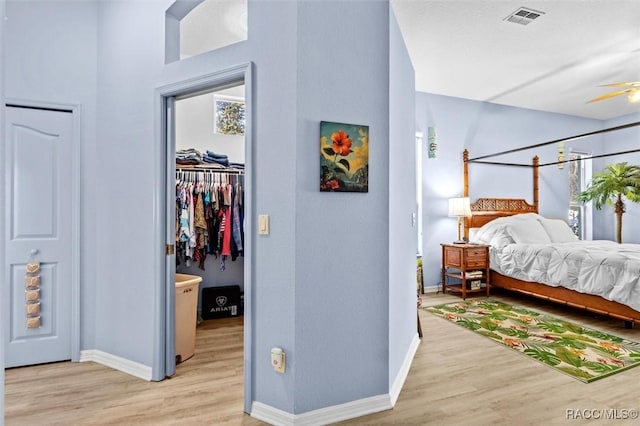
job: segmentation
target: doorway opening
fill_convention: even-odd
[[[244,99],[244,84],[222,90],[190,96],[175,97],[176,180],[172,183],[175,188],[176,241],[175,245],[176,275],[182,282],[176,281],[176,349],[177,375],[182,363],[194,356],[196,348],[196,336],[200,331],[216,329],[208,321],[230,317],[241,318],[243,314],[244,284],[244,181],[245,170],[244,149],[245,106]],[[201,351],[216,349],[208,346]],[[216,333],[207,333],[214,339]]]
[[[161,331],[164,355],[158,367],[164,372],[157,380],[191,370],[189,366],[212,361],[209,353],[219,351],[216,341],[236,339],[234,360],[238,365],[225,365],[242,377],[236,383],[244,393],[244,412],[250,412],[251,378],[251,224],[252,220],[251,101],[250,63],[233,69],[160,89],[162,107],[163,138],[166,146],[164,182],[164,235],[165,255],[163,259],[165,275],[161,317],[158,324],[165,324]],[[229,327],[236,329],[235,337],[228,335]],[[178,283],[192,278],[196,281],[183,285]],[[185,302],[190,310],[185,314]]]

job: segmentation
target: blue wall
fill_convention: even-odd
[[[13,2],[6,8],[11,21],[7,39],[6,96],[56,102],[75,102],[82,105],[82,349],[95,349],[155,368],[154,301],[163,288],[156,233],[156,171],[163,166],[158,126],[156,88],[200,77],[244,63],[253,62],[253,103],[254,209],[246,220],[255,220],[255,214],[270,214],[271,235],[254,237],[252,334],[253,390],[250,398],[289,413],[301,413],[389,392],[390,383],[405,357],[416,326],[410,314],[415,311],[415,248],[405,248],[411,259],[389,253],[389,246],[409,234],[414,192],[411,186],[395,194],[390,208],[390,182],[413,181],[404,164],[412,154],[391,153],[390,139],[412,152],[414,124],[395,115],[390,126],[390,105],[407,117],[413,117],[413,100],[407,93],[409,83],[397,84],[390,99],[390,19],[390,6],[386,0],[363,2],[249,1],[249,40],[164,66],[165,12],[172,0],[126,2]],[[368,194],[318,193],[319,124],[320,119],[370,125],[370,188]],[[403,64],[393,68],[394,78],[412,83],[413,76],[395,26],[392,45]],[[287,354],[287,374],[274,373],[268,357],[272,346],[281,346]],[[403,222],[399,235],[389,238],[391,216]],[[340,353],[337,365],[328,355]],[[38,72],[24,72],[23,65]],[[335,25],[346,20],[354,25]]]
[[[461,195],[463,191],[463,172],[462,153],[465,148],[469,150],[471,158],[478,156],[549,141],[605,128],[603,121],[499,105],[490,103],[424,93],[416,93],[416,129],[426,135],[428,127],[435,127],[437,131],[438,150],[436,159],[428,159],[425,151],[423,155],[423,258],[425,270],[425,286],[433,286],[440,283],[441,250],[440,243],[454,241],[457,237],[456,219],[448,217],[448,198]],[[531,168],[526,168],[469,164],[469,193],[472,200],[483,197],[523,198],[532,203],[533,185]],[[540,213],[549,217],[566,218],[568,206],[568,168],[560,169],[554,166],[540,168]],[[530,164],[534,155],[539,155],[541,163],[556,161],[558,147],[554,144],[542,148],[494,158],[492,160]],[[600,151],[602,144],[602,136],[596,136],[571,143],[565,145],[566,153],[571,149]]]
[[[98,107],[97,138],[99,163],[97,167],[98,175],[107,178],[98,184],[98,226],[95,292],[97,301],[96,305],[95,348],[149,366],[153,365],[154,331],[154,295],[162,281],[156,267],[157,251],[155,247],[154,208],[156,156],[160,141],[154,133],[154,87],[160,73],[165,41],[157,35],[164,31],[163,13],[160,4],[152,2],[98,2]]]
[[[295,379],[296,398],[294,412],[299,413],[320,407],[318,400],[327,405],[383,394],[388,391],[386,371],[388,363],[388,263],[380,260],[388,258],[388,144],[388,90],[389,80],[388,21],[389,5],[385,2],[354,2],[325,1],[298,3],[298,71],[297,98],[299,150],[296,179],[297,185],[296,246],[299,254],[296,259],[295,311],[297,359]],[[365,125],[369,125],[369,193],[318,193],[319,162],[318,147],[319,120]],[[377,316],[369,315],[368,311],[378,312]],[[340,363],[330,354],[338,354]]]
[[[412,340],[417,339],[416,320],[412,307],[416,300],[416,258],[417,248],[416,235],[418,231],[417,222],[413,220],[416,213],[415,126],[413,118],[415,114],[415,87],[414,70],[399,27],[392,12],[390,19],[390,73],[389,96],[390,114],[388,151],[390,166],[388,186],[389,196],[389,360],[389,383],[391,387],[398,386],[399,374]]]
[[[94,2],[11,2],[6,3],[6,34],[5,55],[1,60],[6,82],[4,94],[7,98],[23,100],[65,103],[81,105],[81,159],[82,163],[81,178],[82,193],[81,214],[81,303],[81,347],[94,349],[95,305],[95,289],[92,284],[96,279],[97,228],[99,211],[96,203],[100,197],[98,183],[102,175],[95,172],[100,162],[97,153],[96,129],[97,101],[97,9]],[[114,174],[115,169],[110,169],[109,173]]]

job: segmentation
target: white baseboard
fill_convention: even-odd
[[[401,368],[396,377],[388,394],[365,398],[343,404],[327,407],[296,415],[283,411],[259,402],[253,402],[251,416],[274,425],[299,426],[324,425],[363,416],[393,408],[400,394],[403,385],[407,378],[412,361],[419,345],[420,340],[416,334],[408,350]],[[152,374],[151,367],[125,359],[121,357],[97,350],[86,350],[80,352],[80,362],[92,361],[151,382]]]
[[[97,363],[114,369],[148,381],[152,381],[152,368],[148,366],[128,360],[124,358],[98,350],[85,350],[80,352],[80,362],[92,361]]]
[[[380,395],[372,397],[366,398],[339,405],[324,408],[296,415],[274,408],[259,402],[253,402],[252,407],[251,416],[255,418],[275,426],[302,426],[325,425],[370,414],[393,408],[388,395]]]
[[[271,425],[279,426],[280,425],[294,425],[294,421],[295,415],[259,402],[253,402],[251,408],[251,416],[257,419],[265,422]]]
[[[413,360],[416,352],[421,341],[417,333],[416,333],[411,343],[401,367],[392,385],[389,393],[392,407],[395,405],[408,375]]]
[[[320,409],[296,415],[275,408],[260,402],[253,402],[251,412],[252,417],[276,426],[302,426],[325,425],[382,411],[392,409],[396,402],[409,372],[411,364],[420,343],[417,333],[413,339],[405,357],[403,364],[394,381],[389,394],[380,395]]]

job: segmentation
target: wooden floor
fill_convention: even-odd
[[[567,410],[620,410],[612,413],[622,415],[623,410],[640,410],[640,366],[587,385],[436,316],[421,310],[420,315],[424,336],[415,356],[409,375],[394,409],[344,422],[345,425],[521,425],[638,424],[631,420],[574,420],[567,418]],[[150,383],[93,363],[62,363],[6,370],[5,395],[6,425],[257,425],[264,424],[243,413],[242,366],[242,318],[206,321],[198,327],[196,355],[178,366],[177,376],[159,383]],[[624,330],[622,322],[523,297],[500,294],[493,297],[507,302],[543,311],[640,342],[640,329]],[[423,296],[423,306],[461,300],[453,295],[432,294]]]
[[[176,376],[161,382],[148,382],[91,362],[75,363],[67,362],[5,370],[5,421],[7,426],[14,425],[194,425],[204,426],[221,424],[237,425],[258,425],[262,423],[243,413],[243,317],[203,321],[198,327],[196,335],[196,355],[177,366]]]

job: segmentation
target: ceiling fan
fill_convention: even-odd
[[[624,94],[627,94],[629,101],[636,103],[640,102],[640,81],[633,82],[624,82],[607,84],[598,86],[599,87],[624,87],[624,89],[614,91],[589,100],[587,103],[590,103],[600,101]]]

